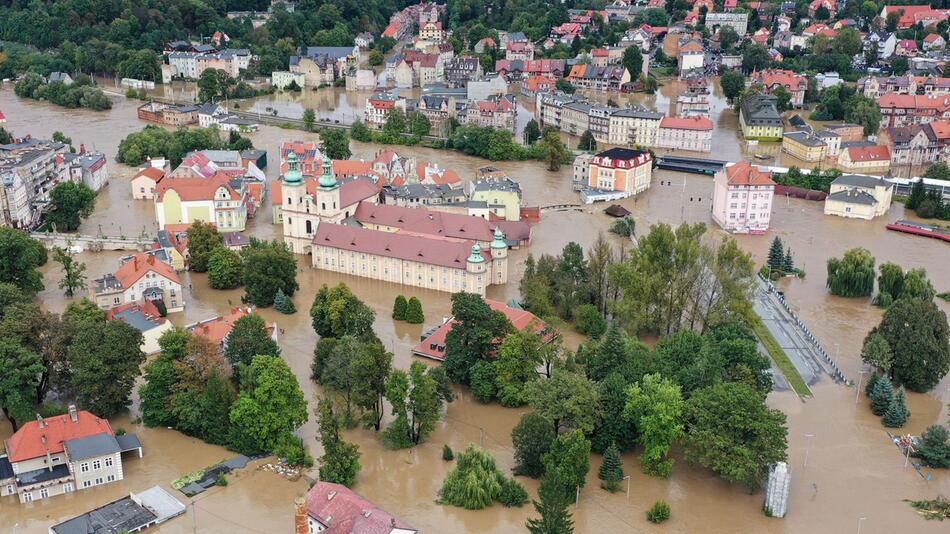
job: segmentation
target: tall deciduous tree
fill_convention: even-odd
[[[866,249],[856,248],[846,251],[842,258],[830,258],[827,263],[827,285],[832,294],[845,297],[865,297],[871,295],[874,285],[874,267],[875,259]]]
[[[636,423],[624,417],[624,412],[627,402],[627,395],[626,391],[628,383],[620,373],[615,371],[609,374],[597,384],[600,396],[600,419],[591,436],[592,450],[599,453],[603,453],[612,445],[623,451],[633,448],[637,441],[638,433]]]
[[[273,450],[282,434],[292,433],[308,420],[307,404],[296,377],[293,372],[282,359],[276,356],[259,355],[254,357],[242,385],[242,390],[231,408],[229,416],[234,434],[239,438],[235,444],[239,451],[246,454]]]
[[[542,461],[543,456],[548,452],[556,436],[550,421],[534,412],[523,414],[518,424],[512,429],[512,442],[515,449],[514,456],[516,464],[513,470],[516,475],[523,475],[537,478],[544,474],[544,465]]]
[[[225,356],[232,366],[249,365],[256,355],[280,356],[280,349],[267,330],[267,326],[263,318],[259,314],[251,313],[236,320],[227,338],[224,352]]]
[[[189,265],[190,269],[196,272],[206,272],[209,267],[209,261],[212,251],[223,244],[223,239],[214,223],[197,221],[190,226],[187,231],[189,258]]]
[[[69,358],[72,368],[72,387],[77,393],[80,404],[100,417],[110,417],[119,413],[131,404],[130,394],[136,379],[140,374],[140,365],[145,361],[145,355],[141,350],[142,334],[135,328],[121,321],[87,321],[77,329],[69,349]]]
[[[350,373],[354,381],[353,396],[353,403],[366,412],[366,420],[376,431],[380,430],[381,422],[383,415],[383,400],[385,396],[386,381],[391,373],[393,354],[386,351],[381,341],[363,341],[361,349],[350,362],[351,369]]]
[[[541,362],[541,354],[544,349],[544,340],[533,329],[533,325],[529,325],[525,329],[508,334],[498,349],[498,358],[495,362],[497,393],[498,400],[503,406],[516,407],[525,404],[525,385],[539,379],[537,369]]]
[[[292,296],[299,287],[296,278],[296,259],[294,255],[284,243],[275,240],[271,242],[261,241],[251,238],[251,244],[241,252],[244,262],[244,280],[246,299],[254,305],[264,307],[272,305],[278,289],[282,290],[288,296]]]
[[[420,362],[413,362],[408,373],[397,369],[392,372],[386,384],[386,398],[390,403],[396,418],[384,432],[384,443],[393,448],[403,448],[421,443],[434,428],[441,415],[441,411],[446,399],[433,372]]]
[[[213,246],[208,258],[207,263],[208,279],[210,287],[214,289],[234,289],[241,285],[243,277],[243,262],[241,256],[236,252],[224,246]]]
[[[46,222],[52,225],[59,231],[70,232],[78,229],[82,219],[88,217],[92,212],[95,202],[96,192],[81,182],[66,181],[58,184],[49,192],[52,209],[46,216]]]
[[[549,452],[544,455],[543,460],[546,476],[552,476],[562,483],[566,489],[571,489],[584,487],[587,473],[590,469],[590,443],[585,437],[583,432],[577,428],[567,433],[559,436],[552,442]]]
[[[32,238],[22,230],[6,227],[0,227],[0,282],[12,284],[21,290],[32,295],[43,290],[42,275],[36,268],[44,264],[47,260],[47,253],[42,244]]]
[[[341,129],[325,129],[320,132],[322,150],[330,159],[342,160],[349,159],[352,154],[349,145],[349,138],[345,130]]]
[[[71,367],[68,358],[68,349],[77,326],[71,321],[60,316],[43,310],[37,303],[25,301],[13,302],[4,307],[0,328],[0,339],[14,341],[27,350],[37,354],[41,357],[43,368],[35,389],[34,402],[38,404],[43,402],[49,391],[67,392],[71,377]]]
[[[21,423],[32,418],[33,398],[33,391],[39,381],[39,377],[43,370],[42,360],[39,355],[24,348],[18,344],[8,339],[0,339],[0,406],[15,431]]]
[[[375,316],[375,312],[354,295],[345,284],[341,283],[331,288],[324,284],[317,292],[310,310],[313,328],[317,334],[323,337],[341,337],[345,335],[350,335],[361,337],[372,334],[372,327]]]
[[[679,437],[682,431],[683,403],[679,386],[658,374],[651,374],[644,377],[642,381],[630,386],[627,391],[628,399],[624,414],[625,418],[635,423],[640,433],[640,440],[644,447],[644,452],[641,458],[641,464],[645,473],[664,477],[671,475],[673,460],[666,456],[673,441]]]
[[[54,260],[62,266],[63,272],[63,277],[59,284],[60,289],[64,290],[66,296],[70,297],[74,296],[75,291],[86,287],[86,278],[84,273],[86,269],[85,263],[76,262],[72,255],[63,249],[57,247],[54,251]]]
[[[643,57],[639,46],[628,46],[624,51],[622,58],[622,65],[630,74],[631,78],[631,82],[635,82],[642,73],[643,63]]]
[[[332,403],[328,398],[324,398],[319,401],[317,409],[319,436],[324,453],[319,460],[320,465],[319,472],[321,480],[344,485],[348,487],[353,486],[361,466],[359,460],[361,456],[358,445],[344,441],[340,433],[342,424],[340,418],[334,412]]]
[[[564,369],[555,369],[550,378],[529,383],[526,387],[526,394],[528,402],[537,413],[551,422],[556,433],[563,427],[580,429],[585,432],[592,432],[598,416],[599,394],[594,384],[581,375]]]
[[[880,324],[871,331],[871,335],[879,334],[886,340],[893,354],[891,373],[896,383],[901,384],[913,391],[920,392],[928,391],[937,385],[950,369],[950,347],[947,340],[950,335],[946,314],[937,307],[932,301],[919,299],[899,299],[886,311]]]
[[[456,322],[446,337],[445,361],[443,365],[450,379],[458,383],[469,384],[471,367],[479,360],[487,358],[494,351],[497,340],[503,338],[510,328],[510,324],[503,313],[492,310],[480,295],[460,291],[452,296],[452,313]]]

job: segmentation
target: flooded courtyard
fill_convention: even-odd
[[[711,472],[678,461],[669,480],[642,475],[637,451],[624,455],[624,469],[631,477],[629,493],[610,494],[598,488],[596,455],[574,516],[576,532],[853,532],[863,516],[862,533],[946,532],[945,524],[923,521],[903,500],[950,494],[950,473],[935,471],[929,482],[907,467],[862,398],[855,404],[855,389],[834,384],[827,377],[813,387],[814,398],[803,402],[791,392],[771,393],[768,403],[788,414],[791,495],[786,519],[770,519],[761,512],[763,496],[723,482]],[[789,300],[849,378],[859,379],[860,347],[866,332],[880,320],[881,312],[867,300],[831,297],[825,288],[825,261],[857,245],[870,250],[879,264],[889,260],[908,268],[925,267],[938,292],[950,290],[950,245],[887,231],[883,225],[904,216],[902,206],[896,203],[885,217],[870,222],[822,216],[822,204],[795,199],[776,199],[769,236],[738,236],[738,242],[762,264],[772,235],[780,235],[808,276],[780,282]],[[471,511],[435,504],[436,493],[451,465],[440,460],[443,443],[457,450],[476,442],[491,451],[504,469],[514,465],[510,432],[524,410],[480,404],[462,390],[427,443],[410,450],[386,451],[370,430],[354,429],[346,436],[360,445],[362,468],[354,490],[424,532],[521,532],[532,506]],[[6,116],[8,131],[48,138],[57,129],[88,147],[109,155],[111,183],[99,195],[95,211],[79,231],[86,234],[153,235],[156,229],[151,202],[131,200],[128,179],[135,170],[113,162],[118,142],[146,124],[135,117],[136,101],[117,99],[111,112],[71,110],[17,98],[8,86],[0,90],[0,108]],[[144,458],[125,461],[125,481],[21,506],[9,497],[0,501],[0,531],[40,533],[54,523],[129,493],[159,484],[166,488],[179,476],[227,458],[234,454],[171,430],[133,424],[134,414],[113,421],[113,426],[136,432],[144,445]],[[315,336],[306,311],[320,285],[344,282],[377,313],[375,328],[380,338],[395,354],[394,367],[408,368],[423,326],[393,322],[389,314],[396,294],[415,295],[422,301],[428,325],[450,313],[449,295],[314,270],[301,257],[297,277],[302,289],[293,297],[299,312],[289,316],[262,309],[265,320],[278,322],[282,354],[296,374],[313,409],[319,389],[309,378]],[[175,494],[189,506],[188,514],[153,530],[164,533],[207,532],[292,532],[294,497],[306,492],[307,484],[257,469],[259,461],[229,476],[229,484],[191,499]],[[655,223],[706,222],[713,237],[725,236],[710,221],[712,182],[708,177],[658,171],[647,194],[620,202],[634,213],[639,234]],[[576,241],[586,249],[611,223],[599,204],[574,210],[546,212],[533,232],[532,247],[512,252],[512,280],[519,280],[527,254],[557,254],[568,241]],[[521,184],[526,204],[543,206],[578,202],[571,188],[571,166],[550,173],[538,162],[496,162],[496,166]],[[241,290],[220,291],[209,289],[205,274],[185,273],[186,310],[169,318],[179,326],[223,313],[240,302]],[[946,423],[950,378],[928,394],[909,394],[910,420],[904,430],[915,434],[937,422]],[[456,170],[467,181],[486,161],[452,152],[413,147],[394,147],[397,151]],[[735,115],[723,112],[716,123],[713,158],[733,160],[750,154],[738,138]],[[265,126],[251,137],[257,147],[268,150],[270,178],[276,176],[278,144],[285,139],[312,139],[315,135]],[[38,296],[47,308],[60,312],[68,302],[55,286],[62,274],[52,261],[43,268],[47,289]],[[82,253],[90,280],[115,269],[122,252]],[[270,223],[269,199],[246,233],[263,238],[279,238],[279,228]],[[328,89],[325,108],[362,110],[361,95]],[[645,521],[645,509],[661,497],[672,506],[672,518],[660,528]],[[314,417],[298,431],[316,458],[320,453]],[[489,296],[503,301],[518,295],[517,282],[489,290]],[[665,112],[674,88],[667,84],[648,106]],[[380,146],[353,142],[353,158],[371,158]],[[536,496],[537,481],[520,478],[532,496]],[[7,421],[0,421],[0,440],[11,433]],[[568,345],[576,345],[581,337],[568,332]],[[942,310],[950,312],[948,303],[937,300]],[[628,245],[611,235],[617,247]]]

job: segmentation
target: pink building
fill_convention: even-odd
[[[771,172],[761,171],[746,161],[739,161],[726,166],[714,175],[713,218],[723,229],[733,233],[765,234],[769,226],[775,183],[771,178]]]

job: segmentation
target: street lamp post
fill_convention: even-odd
[[[860,534],[861,530],[862,524],[866,519],[866,517],[860,517],[858,521],[857,534]]]
[[[857,404],[858,403],[859,395],[861,388],[863,380],[863,376],[868,372],[866,369],[862,369],[859,374],[859,381],[856,389],[855,404]]]
[[[803,464],[803,470],[807,468],[807,464],[810,451],[812,438],[814,438],[815,434],[809,433],[804,436],[808,439],[806,447],[806,452]]]
[[[629,500],[630,493],[631,475],[627,475],[623,478],[628,481],[627,482],[626,495]]]

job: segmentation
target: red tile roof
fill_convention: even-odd
[[[122,289],[128,289],[147,273],[153,272],[174,282],[180,284],[180,280],[178,275],[172,266],[162,261],[157,259],[152,255],[141,252],[136,254],[129,260],[122,264],[116,271],[114,275],[122,285]]]
[[[884,145],[875,145],[873,146],[868,146],[848,147],[848,153],[849,159],[853,162],[886,161],[890,161],[890,151],[888,147]]]
[[[162,169],[154,167],[149,167],[142,170],[135,174],[132,179],[135,179],[144,176],[149,178],[156,182],[160,181],[165,175],[164,171]]]
[[[114,435],[110,423],[105,419],[99,418],[87,411],[77,411],[77,422],[72,421],[69,414],[61,415],[44,419],[41,427],[39,421],[26,422],[14,435],[5,442],[5,446],[10,462],[17,462],[44,456],[48,452],[52,454],[64,452],[64,441],[81,438],[103,433]]]
[[[950,120],[943,119],[945,120],[938,120],[932,121],[929,125],[937,138],[943,140],[950,139]]]
[[[343,208],[356,204],[359,202],[373,198],[379,193],[376,184],[365,178],[359,178],[343,184],[340,189],[340,206]]]
[[[413,233],[467,240],[476,240],[486,243],[493,240],[493,230],[488,221],[480,217],[418,208],[413,208],[390,205],[379,205],[363,202],[358,205],[354,217],[364,225],[375,224],[398,228]]]
[[[793,91],[804,91],[807,86],[807,78],[790,70],[776,69],[766,69],[751,74],[750,77],[754,83],[760,83],[768,88],[778,85],[785,87]]]
[[[660,122],[660,128],[684,129],[689,130],[700,130],[704,131],[713,129],[713,123],[709,118],[700,116],[686,117],[674,117],[664,116]]]
[[[543,332],[547,327],[546,323],[530,312],[522,309],[509,307],[505,303],[486,298],[485,301],[492,310],[503,312],[515,329],[520,330],[531,326],[536,333],[544,335],[547,342],[554,338],[554,332]],[[412,349],[412,353],[441,361],[444,360],[445,342],[448,333],[456,323],[453,319],[442,324],[429,336],[424,339]]]
[[[740,161],[724,167],[727,177],[727,181],[729,185],[775,185],[775,183],[771,178],[771,173],[767,171],[761,171],[747,161]]]
[[[326,526],[323,534],[388,534],[395,528],[416,533],[413,527],[378,507],[350,489],[342,485],[319,480],[308,492],[306,502],[308,515]]]
[[[235,322],[239,319],[253,313],[253,309],[249,308],[236,307],[232,307],[229,316],[219,316],[187,326],[188,331],[196,335],[204,337],[217,345],[222,345],[225,339],[232,329]],[[269,323],[266,325],[267,333],[272,337],[276,327],[276,323]]]
[[[882,108],[930,109],[944,110],[950,107],[950,95],[932,96],[894,93],[888,92],[877,99],[878,105]]]
[[[180,196],[183,201],[191,201],[212,200],[217,190],[222,187],[226,189],[232,200],[237,200],[241,197],[230,185],[231,177],[224,173],[218,172],[208,178],[198,177],[169,177],[161,180],[156,187],[155,193],[158,199],[162,200],[166,191],[173,190]]]

